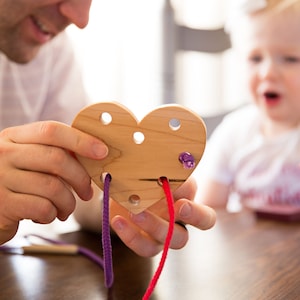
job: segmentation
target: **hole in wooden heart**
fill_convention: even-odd
[[[144,141],[145,137],[143,133],[141,132],[134,132],[133,137],[134,142],[137,144],[142,144]]]
[[[108,125],[112,122],[112,118],[111,114],[107,112],[103,112],[100,117],[100,121],[101,121],[103,125]]]
[[[140,197],[138,195],[134,194],[128,197],[130,198],[128,199],[129,203],[135,206],[139,205],[140,201]]]
[[[171,130],[175,131],[179,130],[180,126],[181,128],[181,123],[179,119],[173,118],[169,121],[169,126],[171,129]]]
[[[112,178],[112,176],[107,172],[103,172],[100,177],[101,182],[103,182],[104,184],[106,176],[109,175],[111,180]]]
[[[163,186],[163,180],[167,178],[164,176],[162,176],[158,178],[157,182],[159,186]]]

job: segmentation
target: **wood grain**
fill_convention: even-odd
[[[94,182],[103,190],[103,175],[109,173],[112,177],[110,192],[111,197],[133,213],[139,213],[164,197],[164,191],[158,183],[160,177],[164,176],[169,179],[171,190],[175,190],[190,176],[194,169],[185,169],[178,159],[181,152],[188,152],[192,154],[197,166],[204,151],[206,140],[206,130],[204,122],[197,114],[179,105],[166,105],[153,110],[139,122],[127,108],[117,103],[108,102],[94,104],[82,110],[75,119],[72,126],[85,132],[97,137],[105,142],[109,149],[109,156],[103,160],[97,161],[78,156],[79,161],[84,165]],[[140,143],[135,141],[134,136],[137,132],[145,138]]]

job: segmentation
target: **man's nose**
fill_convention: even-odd
[[[59,7],[60,13],[72,23],[78,27],[78,28],[82,28],[86,27],[89,21],[89,14],[92,1],[93,0],[65,0],[67,1],[62,1]]]

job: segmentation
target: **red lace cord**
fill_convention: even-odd
[[[167,256],[168,251],[172,237],[174,229],[175,217],[173,196],[169,185],[168,179],[165,177],[161,177],[160,180],[161,183],[165,193],[168,206],[170,220],[169,218],[169,225],[168,232],[166,237],[164,246],[162,254],[159,265],[152,279],[149,284],[147,289],[142,299],[144,300],[148,300],[150,297],[157,283],[163,269]]]
[[[105,283],[108,288],[112,286],[113,282],[112,251],[110,239],[109,228],[109,204],[108,206],[109,198],[109,188],[111,177],[108,173],[105,178],[104,190],[103,205],[102,240],[104,260],[104,267]],[[170,188],[168,179],[165,177],[161,177],[159,180],[163,187],[167,202],[168,206],[169,214],[169,225],[168,232],[166,237],[162,254],[158,267],[148,286],[146,291],[142,299],[144,300],[148,300],[153,292],[163,269],[167,256],[168,251],[172,237],[174,229],[175,217],[173,196]]]

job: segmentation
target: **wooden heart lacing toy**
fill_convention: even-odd
[[[206,143],[206,129],[203,121],[197,114],[179,105],[167,105],[159,107],[151,112],[139,122],[131,112],[121,104],[110,102],[92,104],[80,111],[74,120],[72,126],[82,131],[101,139],[109,148],[109,155],[104,159],[98,161],[79,156],[77,158],[85,168],[93,180],[104,192],[103,203],[102,242],[105,264],[104,268],[106,281],[106,286],[110,287],[113,283],[112,264],[109,234],[109,220],[108,203],[111,198],[135,214],[140,213],[162,199],[167,198],[170,217],[169,224],[169,229],[162,256],[161,262],[147,290],[143,299],[149,299],[157,281],[163,266],[173,231],[174,223],[174,212],[172,192],[182,185],[191,174],[201,159]]]

